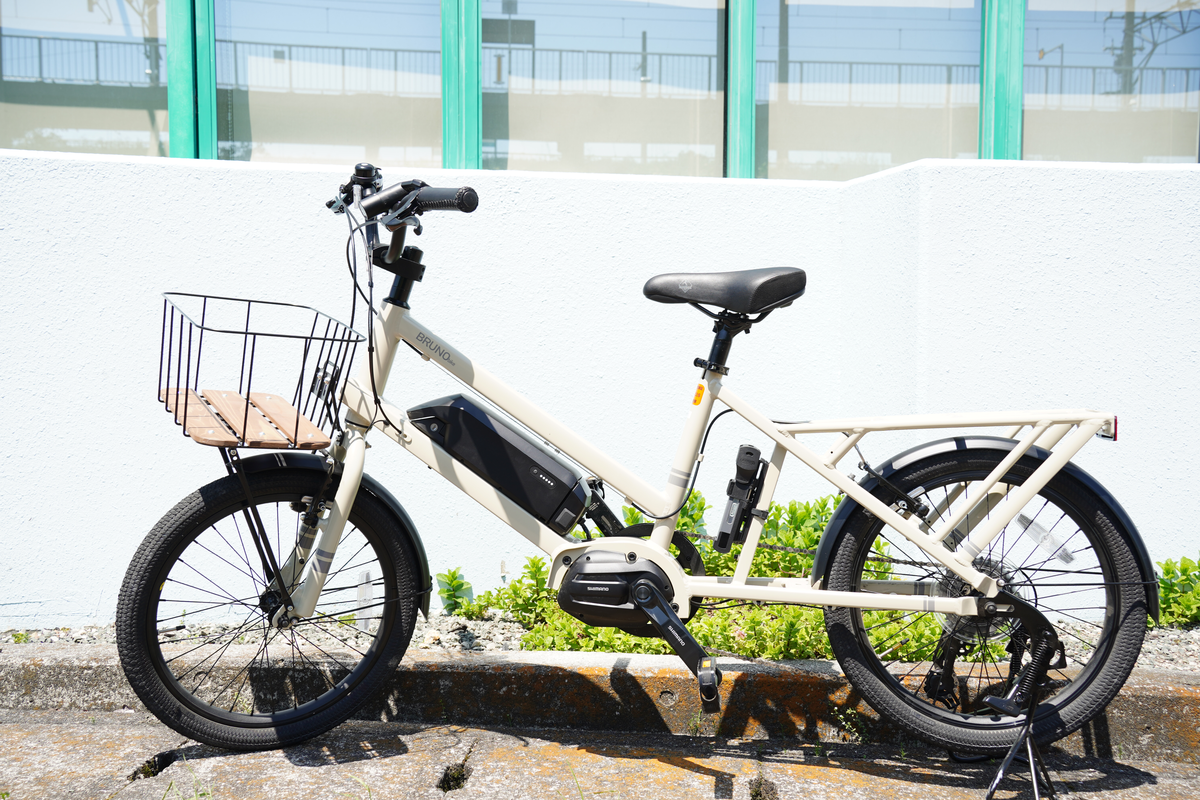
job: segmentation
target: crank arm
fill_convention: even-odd
[[[661,637],[666,640],[697,678],[702,708],[707,713],[716,713],[720,711],[719,687],[723,676],[713,659],[695,640],[657,587],[648,580],[642,579],[635,583],[631,592],[634,602],[641,608]]]

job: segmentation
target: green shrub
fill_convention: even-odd
[[[771,504],[760,541],[767,544],[810,550],[815,548],[839,501],[838,497],[830,495],[805,503],[791,501],[786,506],[776,503]],[[810,573],[813,563],[813,556],[759,548],[755,554],[749,574],[783,577],[799,577]],[[720,575],[732,575],[743,547],[740,543],[733,545],[729,553],[722,554],[715,551],[710,542],[704,542],[699,546],[707,574]]]
[[[687,627],[701,645],[734,652],[749,658],[761,657],[775,659],[832,658],[821,615],[818,609],[789,606],[748,606],[740,608],[718,610],[700,609]],[[523,649],[655,654],[670,654],[674,651],[661,639],[635,636],[616,629],[590,626],[570,616],[555,605],[546,613],[546,621],[527,633],[522,640]]]
[[[486,592],[474,601],[463,606],[460,612],[469,619],[482,619],[488,610],[494,608],[508,612],[523,626],[529,629],[543,624],[551,611],[558,610],[557,602],[548,585],[549,572],[545,559],[531,556],[527,561],[520,577],[497,590]]]
[[[520,578],[459,606],[459,613],[475,620],[483,617],[491,608],[509,612],[528,631],[521,641],[524,649],[659,654],[674,652],[662,639],[635,636],[619,630],[586,625],[560,609],[548,583],[548,572],[544,558],[529,558]],[[687,627],[702,646],[736,653],[744,657],[783,660],[833,657],[820,608],[749,604],[731,608],[699,608]],[[885,660],[919,661],[931,659],[944,632],[939,618],[932,615],[913,616],[904,612],[865,610],[864,619]],[[839,497],[827,496],[805,503],[771,504],[761,542],[808,550],[815,548],[839,501]],[[809,575],[813,565],[813,555],[761,549],[755,555],[750,574],[789,577]],[[708,575],[732,575],[743,545],[734,545],[726,555],[715,551],[710,541],[697,542]],[[680,514],[677,527],[688,532],[706,534],[704,514],[710,507],[699,492],[692,493]],[[966,647],[959,657],[962,662],[1004,659],[1003,646],[991,641],[985,648]],[[886,543],[878,539],[873,547],[881,559],[872,563],[875,578],[884,579],[892,572]],[[1191,609],[1200,608],[1199,575],[1195,564],[1185,558],[1186,571],[1190,571]],[[640,524],[648,520],[634,508],[624,507],[625,525]]]
[[[1161,570],[1158,582],[1160,597],[1160,623],[1164,625],[1177,625],[1182,626],[1200,624],[1200,564],[1184,556],[1179,562],[1169,560],[1158,564]]]
[[[662,654],[674,652],[662,639],[635,636],[615,629],[589,626],[562,611],[547,586],[547,572],[543,558],[530,558],[521,578],[498,590],[488,592],[462,607],[461,612],[470,618],[482,618],[492,608],[510,612],[528,631],[521,644],[526,649]],[[701,645],[735,652],[745,656],[778,659],[831,658],[820,609],[796,607],[752,605],[729,609],[700,609],[688,626]],[[798,548],[814,548],[838,501],[832,495],[809,503],[773,504],[764,528],[763,541]],[[762,550],[757,552],[752,573],[797,577],[811,570],[813,556]],[[707,535],[704,514],[710,507],[700,492],[692,492],[679,516],[676,528],[694,534]],[[741,546],[736,544],[728,555],[715,552],[710,542],[700,541],[698,545],[708,574],[732,574]],[[624,523],[631,526],[649,521],[634,508],[623,507]]]
[[[454,568],[445,573],[436,574],[439,587],[438,593],[442,600],[445,611],[449,614],[455,614],[465,603],[469,602],[471,595],[471,584],[464,579],[459,568]]]

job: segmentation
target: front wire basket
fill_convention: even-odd
[[[339,431],[342,393],[358,344],[365,338],[348,326],[310,307],[284,303],[182,293],[165,293],[157,399],[183,429],[183,434],[202,444],[220,447],[318,450],[329,446],[335,432]]]

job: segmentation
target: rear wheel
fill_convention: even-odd
[[[1005,588],[1034,606],[1051,622],[1065,647],[1066,667],[1051,670],[1035,716],[1034,737],[1041,742],[1052,742],[1075,731],[1099,713],[1118,692],[1137,660],[1147,621],[1146,595],[1136,559],[1114,510],[1070,473],[1061,472],[972,560],[976,569],[1005,582]],[[998,716],[981,703],[984,696],[1003,695],[1027,658],[1029,637],[1015,619],[968,617],[931,613],[830,608],[825,611],[830,643],[849,680],[878,712],[923,740],[958,751],[1001,754],[1013,743],[1022,719]],[[919,582],[921,594],[964,596],[972,593],[971,587],[873,515],[859,508],[848,518],[831,563],[827,586],[834,591],[886,592],[889,581]],[[1008,453],[974,448],[933,455],[897,470],[888,480],[931,508],[938,519],[948,519],[959,506],[979,498],[978,485]],[[951,550],[1042,463],[1028,456],[1020,460],[944,544]],[[895,498],[882,489],[877,493],[886,503]]]
[[[235,750],[266,749],[303,741],[339,725],[379,691],[402,657],[415,626],[415,559],[388,509],[366,491],[359,491],[314,614],[286,631],[270,626],[280,601],[269,588],[244,514],[245,496],[238,478],[227,477],[205,486],[179,503],[150,531],[127,570],[118,605],[117,634],[122,667],[138,696],[161,721],[194,740]],[[318,492],[323,475],[311,471],[283,470],[249,475],[252,492],[270,543],[280,563],[291,551],[298,537],[303,499]]]

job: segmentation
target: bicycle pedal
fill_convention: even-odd
[[[990,695],[983,698],[983,703],[993,710],[1006,716],[1017,717],[1022,715],[1024,711],[1016,701],[1008,698],[991,696]]]
[[[710,656],[701,659],[695,674],[697,678],[702,709],[705,713],[719,713],[721,709],[721,703],[719,691],[722,680],[722,673],[716,665],[715,659]]]
[[[1053,662],[1048,665],[1047,669],[1064,669],[1068,666],[1066,657],[1065,646],[1060,640],[1055,649],[1055,658]]]
[[[702,708],[705,713],[715,713],[720,711],[720,701],[719,688],[722,677],[714,658],[705,651],[692,636],[658,587],[644,577],[636,582],[631,593],[635,603],[644,613],[658,633],[675,651],[697,678]]]

